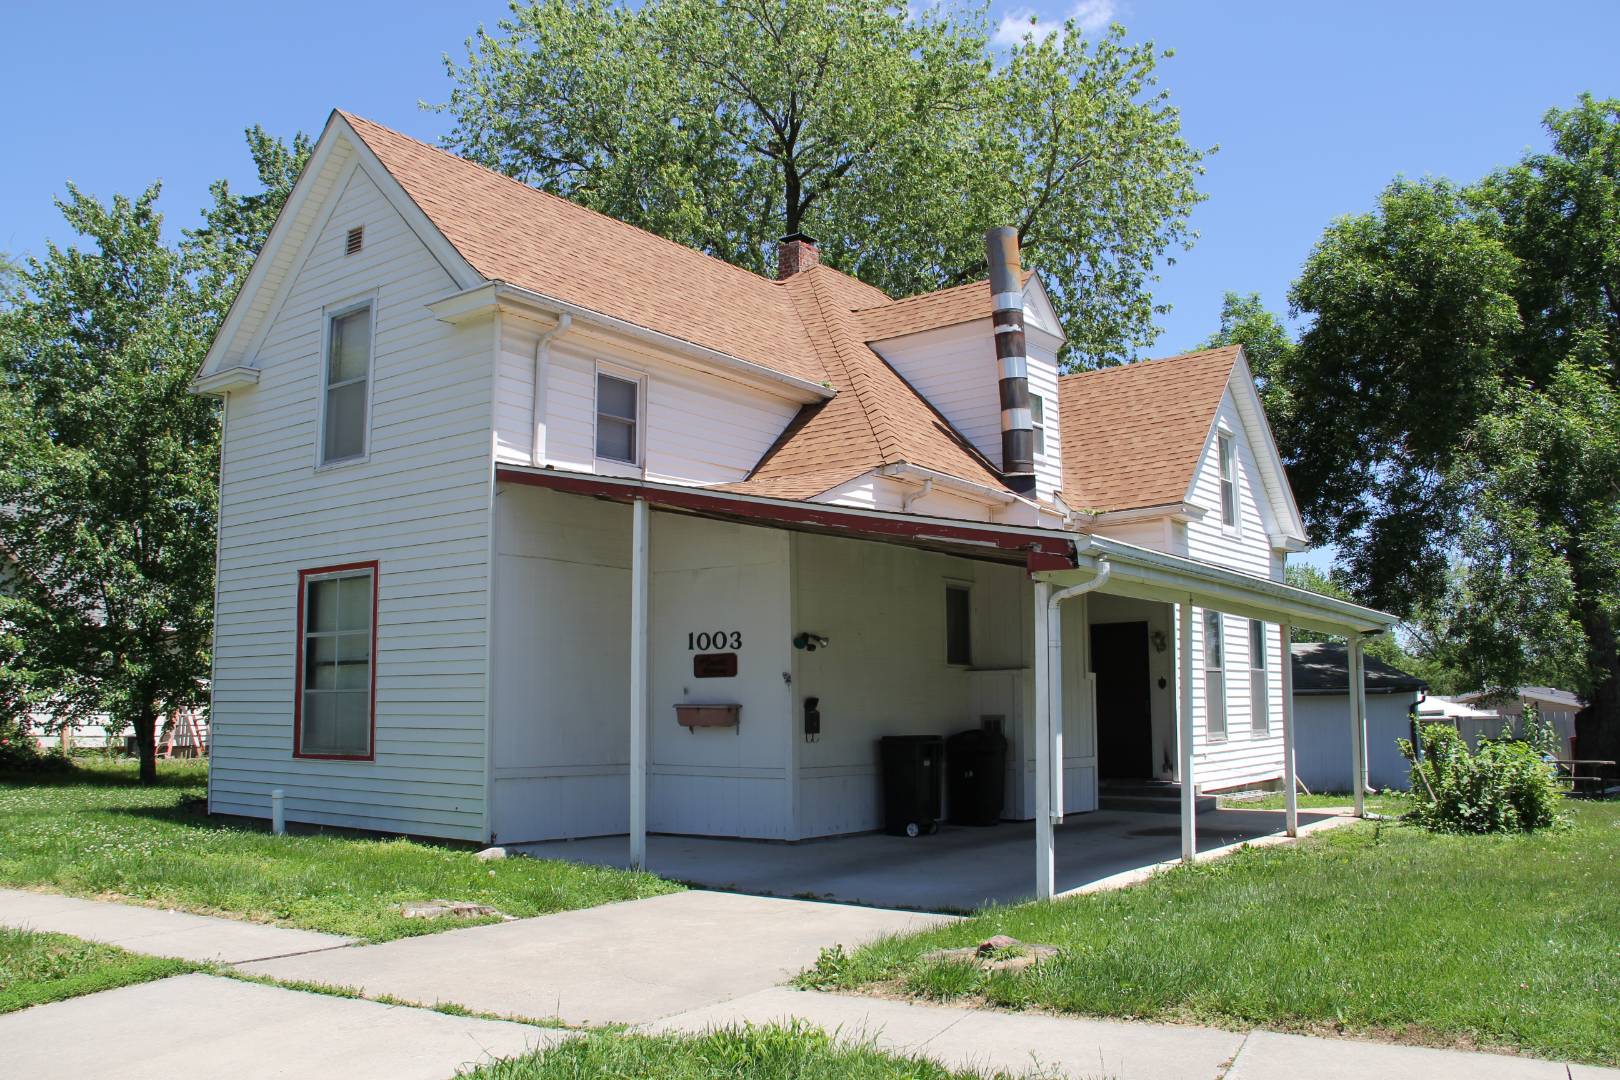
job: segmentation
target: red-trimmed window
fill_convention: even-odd
[[[297,676],[294,721],[294,756],[317,758],[372,759],[374,754],[375,670],[378,565],[375,561],[299,571]]]

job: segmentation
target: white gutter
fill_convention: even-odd
[[[801,403],[825,401],[835,396],[835,390],[811,381],[787,374],[748,360],[547,295],[503,282],[493,281],[451,294],[429,303],[427,307],[441,320],[454,323],[482,315],[503,302],[553,316],[570,315],[576,320],[693,360],[701,361],[707,367],[731,373],[751,381],[768,384]]]
[[[549,367],[549,352],[551,343],[569,331],[573,322],[572,314],[563,313],[552,328],[540,334],[535,347],[533,366],[533,388],[531,406],[531,465],[542,466],[545,458],[544,436],[545,418],[545,391],[544,380]]]
[[[910,512],[911,506],[918,500],[926,498],[932,493],[934,485],[934,479],[930,477],[923,480],[920,488],[903,496],[901,506],[902,512]]]
[[[900,479],[913,479],[921,483],[933,485],[958,493],[971,500],[1004,506],[1019,502],[1030,502],[1013,493],[969,481],[935,470],[907,463],[898,463],[882,466],[878,471],[883,476]]]

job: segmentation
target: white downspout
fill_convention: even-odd
[[[1097,576],[1084,583],[1056,590],[1043,582],[1037,582],[1036,671],[1037,838],[1036,893],[1038,899],[1052,899],[1056,893],[1054,825],[1062,823],[1064,803],[1063,788],[1062,634],[1060,604],[1065,600],[1094,590],[1107,583],[1112,569],[1106,558],[1099,558]]]
[[[549,367],[549,352],[551,343],[570,330],[573,320],[573,315],[564,312],[553,327],[540,335],[536,343],[533,364],[533,382],[531,408],[531,465],[539,467],[544,464],[545,397],[544,380]]]
[[[932,477],[923,479],[920,488],[910,492],[902,497],[901,508],[902,512],[909,512],[914,502],[926,498],[933,492],[934,482]]]

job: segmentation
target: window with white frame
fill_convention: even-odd
[[[372,754],[376,590],[377,564],[368,563],[300,572],[298,680],[295,749],[297,756],[318,757],[369,758]]]
[[[322,420],[322,464],[328,464],[364,457],[367,447],[367,421],[372,340],[372,306],[368,304],[331,315],[328,320]]]
[[[640,382],[599,371],[597,375],[596,430],[595,453],[598,458],[631,465],[639,463],[639,436]]]
[[[1226,700],[1224,676],[1224,651],[1222,614],[1216,611],[1206,610],[1204,651],[1206,734],[1211,741],[1225,740],[1227,734]]]
[[[1233,441],[1232,436],[1222,432],[1218,437],[1218,445],[1220,476],[1222,522],[1224,526],[1234,527],[1238,524],[1237,509],[1237,488]]]
[[[1044,456],[1046,452],[1046,439],[1044,421],[1044,400],[1040,394],[1031,393],[1030,397],[1033,432],[1033,450],[1035,454]]]
[[[1251,698],[1251,727],[1254,734],[1270,735],[1269,691],[1267,657],[1267,641],[1266,624],[1259,620],[1250,620],[1250,676]]]

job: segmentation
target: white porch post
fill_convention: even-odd
[[[649,509],[645,499],[638,498],[633,501],[631,571],[629,737],[629,829],[630,867],[642,870],[646,865],[647,799],[648,789],[648,651]]]
[[[1359,634],[1352,633],[1349,642],[1349,682],[1352,730],[1352,778],[1355,816],[1365,817],[1366,761],[1366,710],[1363,644]]]
[[[1038,581],[1033,585],[1034,646],[1033,667],[1036,768],[1036,898],[1049,899],[1055,895],[1055,857],[1052,812],[1053,803],[1052,720],[1049,691],[1050,685],[1048,639],[1049,622],[1047,616],[1052,588],[1048,582]]]
[[[1291,626],[1285,623],[1280,625],[1282,698],[1281,711],[1285,797],[1285,822],[1287,836],[1298,837],[1298,810],[1292,665],[1290,644]]]
[[[1190,595],[1185,602],[1178,604],[1178,632],[1177,655],[1178,681],[1178,736],[1180,761],[1182,860],[1190,863],[1196,855],[1196,842],[1193,709],[1193,673],[1192,656],[1193,634],[1193,604]]]

